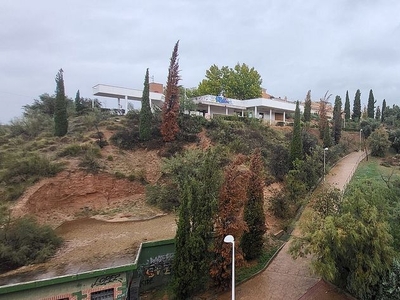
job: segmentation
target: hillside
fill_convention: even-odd
[[[64,245],[50,261],[44,264],[25,267],[2,275],[3,280],[10,281],[15,273],[17,282],[22,273],[39,274],[40,278],[50,276],[76,272],[134,261],[137,246],[143,241],[164,239],[174,237],[176,227],[175,214],[165,212],[146,203],[145,194],[147,184],[162,183],[164,179],[161,171],[162,156],[174,149],[204,149],[210,146],[216,145],[212,138],[225,142],[231,148],[245,152],[266,143],[276,144],[287,143],[285,135],[291,132],[291,127],[279,127],[268,129],[263,134],[243,124],[236,129],[232,125],[212,132],[212,128],[199,130],[195,142],[183,142],[179,146],[162,144],[146,148],[140,145],[132,150],[122,150],[110,143],[111,137],[129,123],[124,117],[110,117],[95,126],[90,126],[83,116],[72,120],[68,135],[62,138],[54,138],[45,130],[36,137],[23,140],[21,136],[7,137],[8,141],[1,144],[3,157],[20,152],[25,153],[35,153],[45,156],[53,163],[62,163],[63,170],[52,177],[38,179],[34,184],[29,186],[19,198],[12,202],[12,217],[28,215],[36,217],[40,223],[51,225],[64,240]],[[272,180],[265,189],[266,202],[265,206],[268,234],[274,234],[284,227],[285,220],[275,218],[269,209],[269,196],[281,189],[281,184]],[[97,147],[100,132],[105,146],[101,148]],[[1,189],[4,195],[6,190],[4,184]],[[247,138],[247,144],[240,141]]]

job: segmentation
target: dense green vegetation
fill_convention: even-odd
[[[52,229],[48,226],[40,226],[34,219],[27,217],[16,219],[11,219],[7,210],[4,206],[0,206],[0,272],[2,272],[22,266],[34,263],[44,262],[53,255],[62,242],[60,238],[58,238]]]
[[[399,284],[395,279],[398,273],[397,260],[399,256],[400,236],[399,213],[400,205],[398,196],[400,192],[400,172],[392,167],[382,166],[380,160],[373,158],[368,161],[362,162],[356,172],[343,197],[337,192],[329,190],[324,192],[315,200],[314,209],[310,211],[301,226],[304,233],[303,237],[296,239],[291,249],[292,253],[297,257],[311,253],[315,254],[313,265],[316,271],[326,279],[347,290],[359,299],[396,299],[395,291],[399,289]],[[398,285],[389,287],[388,280]]]

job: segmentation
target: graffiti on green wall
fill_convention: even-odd
[[[166,279],[167,281],[171,275],[174,253],[166,253],[168,254],[157,255],[159,256],[149,258],[146,262],[139,267],[139,272],[141,279],[141,287],[152,286],[156,286],[165,283]]]

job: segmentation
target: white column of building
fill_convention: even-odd
[[[118,109],[121,109],[120,98],[118,98]]]
[[[258,118],[258,115],[257,106],[255,106],[254,113],[253,119],[254,118]]]
[[[285,125],[286,122],[286,115],[284,110],[283,115],[283,121]]]
[[[271,126],[272,124],[272,110],[270,109],[269,119],[270,123]]]
[[[127,114],[128,110],[128,97],[129,96],[125,95],[125,116]]]
[[[149,103],[151,111],[153,112],[153,109],[151,97],[149,97]]]
[[[228,107],[225,106],[225,114],[228,115]]]
[[[208,107],[208,112],[207,112],[210,118],[211,118],[211,112],[210,105],[206,106]]]

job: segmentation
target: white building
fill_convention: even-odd
[[[297,102],[276,98],[260,98],[244,100],[231,99],[220,96],[205,95],[192,99],[197,105],[197,113],[202,115],[207,118],[212,118],[219,115],[233,115],[254,117],[262,120],[270,124],[275,124],[278,122],[286,123],[287,113],[294,113]],[[131,89],[101,84],[98,84],[93,87],[93,94],[96,96],[107,97],[117,99],[119,109],[124,109],[127,113],[129,100],[141,101],[142,95],[142,90]],[[150,107],[157,106],[161,108],[165,99],[163,93],[162,85],[157,83],[149,83],[150,95]],[[124,108],[121,104],[121,98],[124,102]]]

